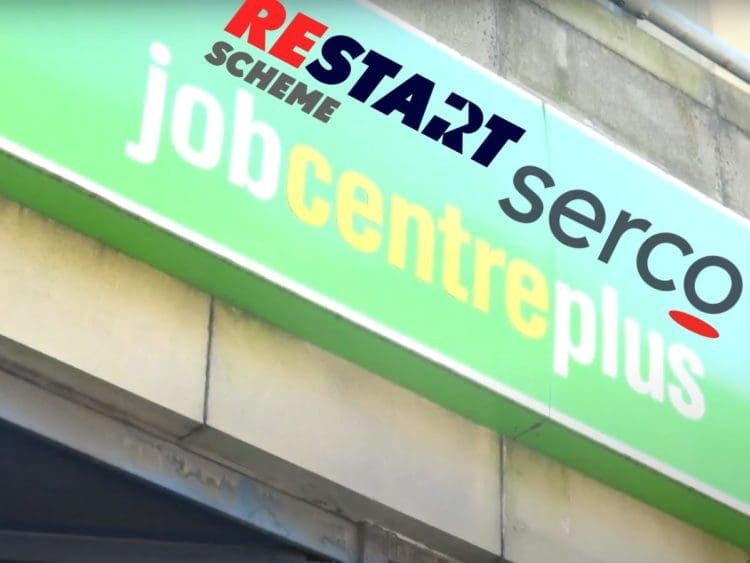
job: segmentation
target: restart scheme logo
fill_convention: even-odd
[[[171,116],[171,147],[188,165],[204,170],[225,167],[228,185],[246,190],[250,197],[269,202],[281,191],[294,219],[316,229],[333,223],[344,241],[359,253],[385,256],[388,266],[412,273],[421,283],[441,285],[444,293],[480,314],[493,314],[492,295],[513,328],[531,341],[552,337],[552,370],[567,379],[572,365],[593,366],[595,359],[603,376],[615,379],[624,371],[624,381],[636,393],[668,406],[687,419],[699,420],[706,411],[699,380],[706,375],[700,356],[686,344],[668,341],[656,330],[641,329],[640,322],[620,311],[617,289],[604,284],[595,297],[560,280],[551,280],[540,266],[465,229],[462,209],[446,204],[439,214],[394,192],[387,196],[372,178],[335,161],[311,145],[285,145],[282,134],[266,116],[258,115],[255,96],[271,96],[327,128],[334,128],[345,104],[359,104],[379,113],[389,126],[414,130],[413,142],[435,143],[485,169],[526,139],[526,128],[495,108],[482,107],[458,91],[436,95],[452,85],[442,84],[399,61],[398,53],[375,50],[357,37],[356,29],[335,29],[303,12],[291,13],[281,0],[247,0],[223,23],[223,36],[207,48],[202,61],[223,72],[216,78],[238,81],[231,124],[224,118],[229,111],[207,88],[189,84],[171,84],[169,71],[173,53],[164,43],[153,42],[139,139],[126,144],[126,156],[143,165],[153,164],[168,145],[160,140]],[[719,338],[719,332],[706,315],[722,315],[737,305],[743,295],[743,277],[736,264],[722,255],[697,255],[688,236],[664,230],[648,217],[637,217],[626,209],[609,208],[594,192],[581,188],[562,190],[548,171],[531,164],[519,168],[487,203],[497,209],[498,220],[527,225],[541,220],[548,226],[548,243],[578,249],[587,259],[608,264],[614,255],[632,265],[632,284],[642,284],[659,293],[682,292],[693,311],[664,310],[676,323],[700,337]],[[684,261],[684,275],[669,275],[653,256],[656,250],[673,252]],[[196,106],[206,121],[202,141],[197,147],[191,131]],[[724,278],[719,297],[714,286],[706,296],[704,275]],[[546,207],[541,192],[561,191]],[[621,240],[638,241],[632,257]],[[262,154],[260,166],[250,165],[251,153]],[[230,146],[224,150],[225,127],[231,126]],[[287,181],[281,186],[282,169]]]

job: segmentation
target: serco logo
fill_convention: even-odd
[[[721,314],[735,306],[742,295],[743,281],[740,271],[732,261],[722,256],[710,255],[695,258],[687,269],[682,280],[682,289],[686,298],[696,309],[707,314]],[[588,190],[574,189],[562,193],[551,206],[548,216],[548,224],[551,233],[557,241],[571,248],[582,249],[591,247],[587,236],[574,236],[565,231],[562,225],[562,217],[566,218],[596,233],[603,233],[607,224],[607,211],[599,198]],[[684,237],[672,232],[657,232],[643,239],[635,257],[635,268],[642,281],[657,291],[671,292],[677,289],[674,278],[654,272],[651,256],[658,247],[671,247],[685,257],[693,256],[694,252],[692,245]],[[514,178],[514,188],[525,201],[522,207],[508,198],[503,198],[498,202],[501,209],[509,218],[520,223],[532,223],[541,218],[544,212],[544,205],[540,197],[529,184],[529,179],[534,179],[545,189],[555,188],[555,182],[548,172],[538,167],[528,166],[518,170]],[[653,225],[650,220],[634,217],[625,209],[619,211],[601,247],[597,259],[603,263],[608,264],[620,241],[628,232],[649,233]],[[717,268],[728,276],[729,285],[725,295],[717,301],[710,301],[699,294],[697,281],[708,268]],[[697,334],[716,339],[720,333],[708,323],[686,312],[672,310],[668,314],[675,322]],[[584,202],[593,212],[587,216],[570,206],[575,202]]]

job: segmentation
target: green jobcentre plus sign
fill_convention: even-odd
[[[0,192],[398,382],[462,414],[745,547],[750,547],[750,385],[745,326],[750,301],[743,284],[750,271],[750,259],[740,243],[750,232],[744,220],[530,94],[470,62],[364,2],[232,2],[199,2],[177,11],[172,4],[91,3],[85,11],[50,3],[42,12],[14,2],[0,6]]]

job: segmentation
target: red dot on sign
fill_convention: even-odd
[[[680,311],[673,310],[669,312],[669,316],[679,325],[688,330],[702,336],[714,339],[719,337],[719,333],[714,327],[702,320],[690,314]]]

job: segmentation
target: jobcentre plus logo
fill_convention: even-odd
[[[227,183],[264,202],[279,201],[277,196],[282,189],[292,217],[312,229],[335,228],[350,248],[375,260],[385,258],[390,267],[409,273],[425,284],[440,285],[447,295],[468,307],[468,322],[500,312],[515,333],[531,342],[551,339],[552,372],[567,379],[574,369],[594,367],[599,359],[602,375],[618,381],[623,370],[628,387],[638,394],[670,406],[687,419],[700,420],[707,410],[699,380],[707,375],[699,354],[681,342],[667,340],[660,332],[646,327],[619,307],[618,290],[603,284],[597,296],[544,273],[544,264],[535,264],[518,249],[505,248],[464,227],[463,213],[475,210],[447,204],[440,211],[398,192],[398,184],[383,192],[377,180],[351,168],[342,150],[328,156],[312,145],[294,144],[295,128],[268,121],[256,103],[256,97],[247,87],[236,88],[233,115],[225,99],[198,85],[180,82],[169,75],[172,53],[166,45],[155,41],[151,47],[139,140],[125,143],[126,156],[141,164],[153,164],[169,146],[190,166],[206,171],[226,166]],[[587,248],[590,239],[580,236],[581,227],[591,236],[604,232],[609,211],[595,195],[580,189],[563,193],[548,211],[550,230],[558,241],[574,248]],[[524,224],[538,221],[546,211],[540,192],[554,193],[554,180],[541,168],[524,166],[514,175],[515,192],[500,199],[498,212]],[[253,81],[261,96],[288,93],[283,101],[324,124],[333,105],[322,84],[312,87],[275,72],[278,76]],[[629,245],[618,245],[620,239],[651,227],[623,210],[605,240],[599,258],[605,263],[616,250],[621,255]],[[660,237],[644,243],[638,253],[645,261],[647,272],[661,280],[648,262],[654,247],[664,245]],[[259,54],[242,69],[247,77],[254,67],[268,72],[270,66],[258,67]],[[646,331],[648,344],[648,374],[644,373],[642,337]],[[217,52],[230,53],[227,47],[217,51],[215,43],[203,57],[212,64]],[[162,143],[162,134],[168,126],[172,143]],[[400,127],[393,115],[382,127]],[[223,68],[235,67],[243,57],[230,64],[228,56]],[[708,306],[717,305],[702,297],[696,285],[695,292]],[[587,204],[593,211],[584,214],[579,204]]]

